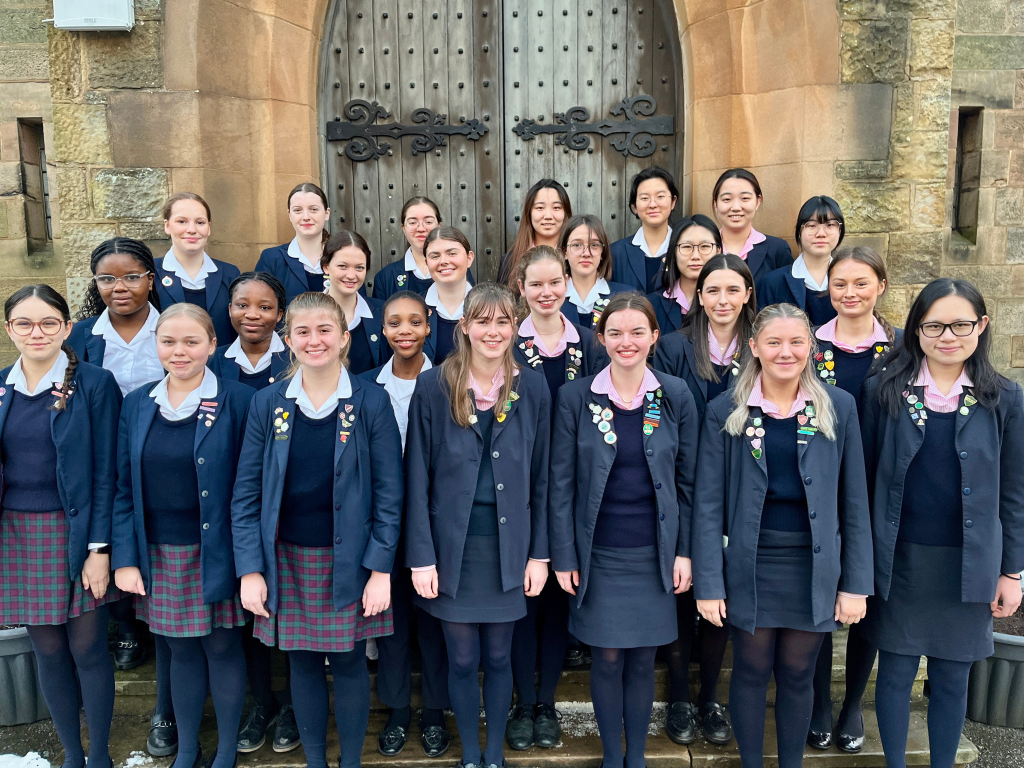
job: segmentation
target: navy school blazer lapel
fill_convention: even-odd
[[[308,280],[306,271],[299,259],[292,258],[288,254],[288,248],[290,244],[279,246],[281,255],[286,265],[303,286],[308,286]]]
[[[85,344],[85,360],[97,366],[102,367],[105,351],[105,341],[102,335],[97,335],[92,333],[92,328],[86,333]]]
[[[70,414],[71,407],[76,407],[83,401],[84,395],[79,395],[76,399],[75,395],[78,385],[77,376],[73,376],[69,389],[66,394],[67,398],[64,409],[58,411],[54,409],[50,409],[50,416],[51,436],[57,449],[60,450],[64,441],[68,436],[66,430],[70,420],[66,418],[57,421],[57,417],[63,414]],[[51,388],[51,392],[56,393],[60,391],[56,384]],[[81,435],[70,435],[74,440],[81,439]],[[57,400],[56,396],[50,404],[55,404]],[[0,424],[0,434],[2,434],[2,424]]]
[[[809,476],[806,455],[813,440],[818,439],[817,413],[807,414],[805,410],[795,415],[798,420],[797,443],[798,466],[802,477]],[[805,408],[814,406],[811,401],[805,401]],[[803,433],[799,430],[812,431],[811,435]],[[815,423],[811,423],[812,418]]]
[[[278,466],[282,487],[287,467],[290,445],[291,429],[294,424],[298,407],[295,401],[284,396],[288,388],[282,387],[275,399],[270,416],[269,430],[273,438],[272,449]]]
[[[582,325],[579,312],[576,305],[566,299],[563,303],[560,310],[568,321],[576,325]]]
[[[221,290],[227,291],[228,285],[225,281],[225,270],[219,265],[217,271],[211,275],[207,276],[204,290],[206,307],[207,311],[211,313],[214,305]]]
[[[629,265],[640,284],[644,287],[642,293],[647,293],[647,285],[646,266],[645,262],[646,256],[643,250],[639,247],[633,244],[631,240],[627,243],[626,253]]]
[[[756,278],[757,272],[767,256],[767,240],[754,245],[747,255],[746,261],[751,273]]]
[[[9,409],[9,404],[14,396],[14,386],[6,384],[6,377],[11,369],[7,367],[3,374],[3,378],[0,382],[0,436],[3,431]]]
[[[365,324],[365,331],[368,344],[370,349],[373,366],[377,367],[383,364],[384,360],[384,346],[386,346],[386,342],[383,337],[381,321],[376,316],[362,318],[361,322]]]
[[[696,354],[692,343],[688,340],[683,345],[685,358],[690,370],[691,374],[697,383],[705,402],[707,401],[707,392],[708,382],[699,375],[696,363]]]
[[[430,329],[430,333],[425,340],[423,351],[426,357],[433,362],[434,355],[436,350],[435,341],[438,331],[438,322],[436,309],[432,307],[428,307],[429,316],[428,320]]]
[[[228,358],[224,356],[220,368],[219,378],[235,382],[239,381],[241,369],[234,358]]]
[[[200,405],[194,417],[198,419],[194,444],[194,456],[198,457],[201,444],[205,438],[211,431],[222,411],[224,402],[226,398],[223,386],[218,382],[218,394],[210,399],[201,400]]]
[[[913,419],[909,413],[915,406],[907,402],[905,396],[902,408],[894,426],[897,456],[907,456],[906,464],[908,468],[923,444],[925,430],[927,426],[927,418]],[[916,396],[919,402],[923,403],[924,387],[908,385],[905,391]],[[960,418],[958,415],[957,429],[960,425]],[[883,412],[888,416],[888,411],[883,407]]]
[[[135,433],[131,451],[132,466],[141,468],[141,461],[144,444],[150,428],[159,410],[159,406],[150,394],[157,384],[154,384],[139,400],[137,422],[135,426]],[[134,482],[141,483],[141,474],[138,478],[134,478]],[[136,487],[141,488],[141,484]]]
[[[356,421],[359,416],[360,408],[364,396],[363,385],[353,376],[349,376],[353,392],[349,399],[338,400],[338,416],[337,425],[339,433],[339,438],[335,443],[334,463],[336,468],[340,465],[341,459],[346,448],[356,432]]]
[[[977,401],[973,393],[972,388],[966,388],[961,394],[958,404],[958,409],[956,417],[955,434],[958,439],[961,431],[974,414],[978,407]]]
[[[183,303],[185,300],[184,289],[177,275],[164,269],[163,264],[164,260],[162,256],[157,262],[158,284],[162,290],[166,292],[172,299],[174,303]]]
[[[761,409],[757,407],[749,408],[750,415],[741,438],[744,448],[751,456],[753,460],[767,478],[767,474],[765,436],[763,430],[763,422],[768,416],[764,415]],[[762,434],[758,435],[755,431],[761,428]],[[754,430],[754,434],[749,434],[750,430]]]
[[[806,310],[806,296],[807,290],[805,281],[801,278],[792,276],[792,268],[790,267],[785,277],[790,290],[794,298],[796,305],[800,308]]]
[[[610,459],[607,465],[608,470],[603,474],[602,483],[607,480],[607,475],[617,454],[617,440],[610,444],[604,439],[608,433],[602,433],[599,428],[600,418],[595,422],[594,415],[600,417],[600,413],[605,409],[611,409],[611,401],[609,396],[588,390],[588,396],[587,423],[583,424],[580,429],[592,430],[599,442],[606,446]],[[611,420],[610,433],[614,433],[616,429],[614,414]],[[595,414],[589,406],[591,403],[599,407],[599,411]]]
[[[505,402],[497,401],[493,407],[494,419],[491,441],[493,445],[497,438],[504,430],[507,424],[509,424],[517,411],[521,397],[517,391],[521,383],[521,378],[519,374],[514,379],[509,401]],[[509,410],[505,410],[505,405],[509,405]],[[478,424],[473,425],[479,430]]]

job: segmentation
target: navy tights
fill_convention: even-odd
[[[591,692],[596,719],[602,743],[604,768],[645,768],[644,754],[652,712],[655,690],[654,669],[657,647],[619,649],[592,647]],[[625,729],[626,752],[622,748],[622,736]]]
[[[341,753],[339,768],[358,768],[368,724],[370,700],[370,687],[364,640],[356,642],[352,650],[347,652],[328,653],[309,651],[289,651],[293,708],[308,768],[326,768],[326,741],[329,706],[325,659],[329,661],[334,684],[335,714]]]
[[[170,651],[171,690],[179,737],[178,754],[171,768],[191,768],[198,753],[200,724],[208,691],[212,694],[218,729],[218,750],[211,768],[231,768],[234,763],[238,730],[245,696],[246,680],[245,662],[242,647],[242,628],[214,628],[210,634],[201,637],[165,638]]]
[[[512,667],[519,705],[532,707],[538,703],[554,705],[556,688],[561,676],[564,657],[569,641],[568,621],[569,609],[568,594],[560,588],[556,579],[549,577],[539,597],[527,597],[527,615],[516,622],[513,640]],[[539,686],[535,688],[535,682],[539,660]]]
[[[173,706],[171,694],[171,653],[166,637],[153,633],[155,652],[156,676],[156,714],[173,715]]]
[[[442,622],[449,661],[449,693],[463,750],[462,763],[468,763],[503,766],[503,739],[512,697],[513,683],[511,664],[511,649],[515,622],[477,624]],[[486,723],[486,749],[482,755],[479,741],[480,687],[478,676],[482,664],[484,670],[483,695]]]
[[[108,609],[105,605],[70,620],[65,624],[28,626],[28,632],[36,659],[41,687],[54,724],[65,751],[64,768],[81,768],[86,761],[81,739],[79,709],[79,687],[89,730],[89,762],[95,768],[110,765],[108,746],[114,699],[114,676],[107,648]]]

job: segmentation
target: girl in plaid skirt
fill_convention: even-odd
[[[376,386],[349,376],[345,363],[350,339],[342,309],[329,295],[309,292],[294,298],[285,317],[285,339],[296,360],[294,376],[258,392],[253,400],[235,484],[232,512],[236,568],[241,575],[242,604],[256,615],[255,636],[290,653],[294,713],[309,768],[326,768],[326,729],[328,697],[324,659],[329,659],[333,679],[342,768],[358,767],[368,721],[370,691],[365,656],[365,639],[391,634],[390,580],[401,523],[403,484],[401,439],[388,394]]]
[[[84,704],[90,737],[90,764],[97,768],[109,766],[108,739],[113,708],[114,682],[106,641],[108,614],[106,604],[117,597],[116,589],[108,589],[112,502],[114,490],[117,418],[121,392],[109,371],[79,361],[71,348],[64,343],[72,328],[67,302],[49,285],[32,285],[15,292],[5,303],[5,329],[21,355],[14,365],[0,372],[0,466],[3,491],[0,531],[0,624],[26,624],[36,658],[41,687],[65,753],[64,768],[82,768],[85,763],[79,724],[79,689]]]
[[[113,555],[116,582],[123,591],[134,594],[138,617],[148,622],[152,633],[165,637],[171,652],[171,695],[178,726],[179,743],[174,768],[193,768],[200,764],[199,729],[207,692],[211,689],[217,718],[219,748],[212,768],[231,768],[235,760],[237,734],[245,693],[246,676],[241,627],[245,622],[234,568],[229,511],[236,465],[253,390],[245,385],[221,380],[205,365],[217,346],[213,325],[205,309],[183,302],[164,310],[157,324],[158,356],[169,374],[159,382],[141,387],[128,395],[122,410],[118,438],[117,493],[114,506]]]

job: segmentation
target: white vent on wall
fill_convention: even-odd
[[[133,0],[54,0],[54,26],[59,29],[85,31],[129,31],[135,26],[134,5]]]

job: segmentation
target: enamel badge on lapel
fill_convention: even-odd
[[[274,421],[275,431],[275,439],[282,440],[289,439],[285,433],[289,430],[289,425],[288,420],[290,413],[279,407],[275,409],[275,417]]]
[[[874,348],[874,352],[873,359],[877,359],[883,354],[887,353],[891,347],[887,344],[876,344]]]
[[[745,431],[746,436],[750,438],[751,452],[755,460],[760,460],[763,454],[761,438],[764,436],[763,421],[761,417],[756,416],[751,419],[752,426],[747,427]]]
[[[821,378],[827,383],[831,385],[836,385],[834,366],[833,352],[828,350],[823,353],[816,353],[815,358],[817,363],[816,368]]]
[[[404,273],[397,275],[397,283],[400,288],[404,288],[407,280],[407,275]]]
[[[502,411],[496,414],[496,419],[499,423],[503,422],[506,418],[506,414],[510,411],[512,404],[512,399],[505,401]]]
[[[580,371],[582,363],[582,348],[570,347],[566,350],[567,354],[567,361],[566,378],[570,381],[574,380]]]
[[[908,410],[913,422],[923,428],[928,417],[924,404],[912,391],[908,390],[902,392],[909,406]]]
[[[966,416],[970,414],[970,408],[977,403],[977,399],[972,395],[970,390],[968,390],[963,399],[963,404],[959,409],[960,415]]]
[[[595,327],[602,316],[604,308],[609,304],[611,298],[607,298],[603,299],[597,299],[594,304],[592,312],[593,324]]]
[[[658,425],[659,426],[661,411],[661,391],[659,388],[656,394],[649,392],[645,395],[647,403],[643,421],[643,431],[645,435],[650,436]]]
[[[813,405],[807,404],[803,410],[797,414],[798,426],[797,435],[812,436],[818,431],[818,422]],[[807,444],[807,440],[797,437],[798,444]]]
[[[607,444],[612,445],[617,441],[617,437],[613,430],[613,426],[612,422],[613,416],[613,411],[609,408],[602,409],[599,405],[592,403],[588,406],[594,415],[594,421],[597,425],[599,430],[603,435],[603,439]]]
[[[739,361],[740,353],[738,349],[734,354],[732,361],[732,366],[731,375],[735,377],[739,375],[740,370],[739,365]]]
[[[171,287],[173,284],[173,279],[169,276],[164,276],[161,281],[162,285],[165,287]]]

